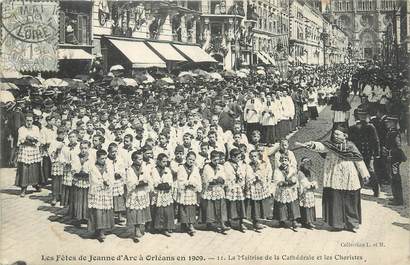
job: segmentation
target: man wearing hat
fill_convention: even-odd
[[[349,138],[356,146],[360,152],[367,167],[370,173],[370,184],[373,190],[375,198],[379,196],[379,181],[374,169],[374,160],[380,158],[380,144],[376,129],[373,124],[368,124],[368,115],[367,111],[362,109],[358,109],[356,113],[359,120],[357,123],[349,128]]]
[[[25,117],[22,108],[24,107],[25,99],[17,99],[15,104],[8,104],[6,107],[6,111],[7,125],[3,128],[7,130],[1,135],[9,136],[10,135],[12,139],[10,156],[7,158],[9,163],[12,164],[14,163],[17,143],[18,137],[18,132],[19,128],[23,126],[25,122]]]
[[[386,128],[386,133],[383,146],[382,147],[382,151],[381,151],[385,167],[384,183],[386,184],[390,184],[392,179],[391,164],[391,151],[394,146],[400,146],[401,144],[401,138],[400,133],[397,127],[398,120],[398,116],[388,116],[384,119],[384,123]]]

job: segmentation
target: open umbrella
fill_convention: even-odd
[[[160,80],[162,80],[169,84],[173,84],[174,82],[174,80],[169,77],[164,77]]]
[[[0,89],[1,91],[12,90],[19,90],[19,89],[15,84],[11,83],[0,83]]]
[[[49,87],[67,87],[69,85],[68,82],[65,81],[61,79],[57,78],[50,78],[44,81],[44,86]]]
[[[124,67],[121,65],[115,65],[110,68],[110,72],[115,71],[119,71],[124,70]]]
[[[210,77],[210,74],[207,72],[201,69],[196,69],[192,72],[195,74],[201,77],[208,78]]]
[[[3,103],[11,102],[15,102],[15,98],[11,92],[9,91],[0,91],[0,102]]]
[[[22,77],[22,74],[19,72],[15,70],[8,70],[4,69],[0,71],[0,78],[3,79],[17,79]]]
[[[246,68],[243,68],[241,69],[237,72],[242,72],[248,75],[249,73],[250,75],[250,70]]]
[[[244,72],[240,71],[237,72],[237,77],[242,78],[246,78],[247,76],[248,75]]]
[[[259,75],[266,75],[266,72],[264,70],[260,69],[259,69],[255,72]]]
[[[145,83],[153,83],[155,80],[154,76],[153,78],[149,73],[146,73],[145,76],[147,79],[142,82]]]
[[[178,77],[189,76],[193,77],[198,75],[193,73],[194,72],[188,71],[183,71],[179,73]]]
[[[111,86],[116,87],[122,86],[126,86],[126,85],[125,81],[121,78],[113,78],[110,83]]]
[[[230,70],[227,70],[222,73],[223,77],[228,78],[232,78],[236,76],[237,75],[234,71]]]
[[[218,81],[222,81],[223,79],[222,75],[216,72],[213,72],[209,74],[211,79],[218,80]]]
[[[147,77],[144,73],[138,72],[139,73],[135,73],[133,77],[134,77],[136,81],[141,83],[145,81],[146,79],[147,81]]]
[[[123,78],[124,83],[125,81],[126,86],[129,86],[134,87],[138,86],[138,82],[135,79],[131,78]]]
[[[35,77],[29,75],[25,75],[20,78],[15,80],[13,83],[14,83],[17,85],[29,86],[33,86],[37,87],[42,86],[42,81]]]
[[[83,81],[87,81],[89,78],[89,76],[88,75],[80,74],[81,75],[77,75],[76,74],[75,79],[79,79]]]
[[[181,83],[188,83],[195,80],[195,78],[191,75],[184,75],[177,77],[177,81]]]

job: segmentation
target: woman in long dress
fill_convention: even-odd
[[[308,149],[321,153],[325,156],[324,166],[322,206],[323,216],[325,220],[334,230],[339,231],[345,229],[352,232],[356,232],[361,222],[361,202],[360,191],[363,182],[367,182],[370,176],[362,157],[356,146],[351,142],[347,140],[346,128],[342,127],[338,127],[333,133],[330,141],[320,142],[308,142],[304,144]]]
[[[25,118],[25,125],[18,129],[17,152],[17,173],[16,178],[15,185],[21,187],[21,192],[20,196],[23,197],[25,196],[28,186],[33,185],[37,191],[41,191],[40,185],[46,181],[43,178],[41,165],[42,157],[40,153],[40,141],[41,137],[39,128],[33,124],[33,115],[30,113],[28,113]]]

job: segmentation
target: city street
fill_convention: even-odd
[[[127,238],[128,233],[125,227],[116,227],[103,244],[91,238],[85,224],[80,228],[76,228],[60,217],[64,213],[60,207],[51,207],[49,203],[49,190],[45,189],[39,193],[34,193],[32,188],[26,198],[20,198],[18,188],[14,186],[15,169],[0,169],[1,232],[0,251],[0,264],[10,264],[19,260],[32,264],[139,264],[143,263],[156,264],[160,262],[195,264],[213,264],[218,261],[230,264],[257,264],[267,260],[280,264],[298,264],[303,263],[314,264],[387,264],[408,264],[409,260],[408,251],[410,247],[408,206],[390,207],[387,200],[391,197],[390,187],[384,186],[380,198],[374,198],[368,189],[362,190],[362,203],[363,223],[357,234],[345,231],[339,232],[330,232],[321,219],[321,201],[320,190],[316,195],[317,229],[313,231],[301,228],[296,233],[289,229],[277,228],[277,223],[265,222],[266,227],[260,234],[248,229],[245,234],[235,230],[228,231],[228,236],[204,230],[204,225],[199,225],[194,237],[175,231],[170,239],[160,235],[146,234],[138,244]],[[291,139],[291,148],[294,141],[300,142],[317,139],[324,135],[331,126],[330,108],[326,107],[320,114],[318,120],[309,122],[307,126],[294,134]],[[297,149],[296,154],[298,159],[305,155],[313,158],[315,171],[319,177],[324,160],[319,155]],[[401,164],[405,200],[408,201],[409,190],[408,175],[409,162]],[[410,156],[407,144],[403,144],[407,156]],[[359,105],[357,96],[351,104],[355,106]]]

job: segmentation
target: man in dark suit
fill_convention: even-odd
[[[362,109],[358,109],[356,112],[358,120],[358,122],[354,125],[349,128],[349,136],[350,140],[354,143],[359,150],[368,169],[371,177],[369,183],[373,190],[375,198],[379,196],[379,182],[377,174],[375,174],[374,165],[374,160],[380,158],[380,144],[376,129],[373,124],[368,123],[368,112]]]

